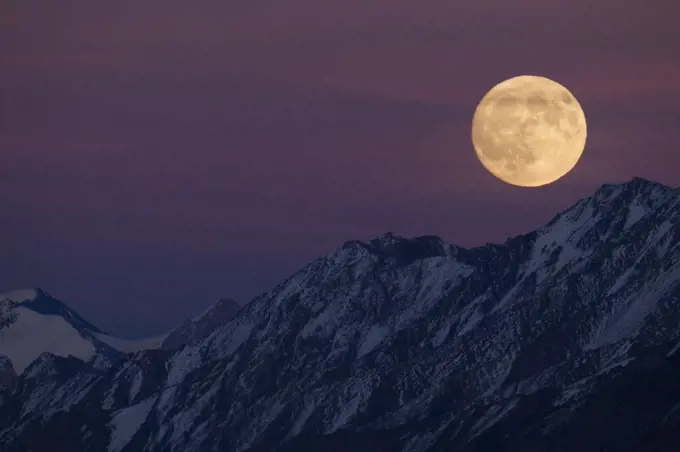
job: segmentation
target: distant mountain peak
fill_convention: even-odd
[[[21,305],[40,314],[61,316],[75,327],[85,329],[93,333],[105,334],[103,331],[83,318],[76,312],[60,300],[53,297],[43,290],[39,289],[32,289],[36,292],[33,298],[24,300]]]
[[[162,348],[168,350],[172,350],[180,348],[188,344],[194,343],[208,336],[216,329],[232,320],[241,308],[237,302],[230,298],[220,298],[217,302],[212,305],[202,313],[187,320],[171,331],[167,336],[162,343]]]
[[[240,306],[236,301],[230,298],[224,298],[225,297],[218,299],[218,300],[215,304],[215,306],[219,307],[228,306],[226,305],[232,306],[236,306],[236,307]]]
[[[12,363],[15,371],[20,375],[35,360],[45,353],[50,353],[61,357],[74,356],[86,361],[91,361],[98,366],[106,366],[131,349],[160,347],[160,340],[126,341],[110,336],[82,317],[73,309],[40,288],[33,288],[13,291],[0,295],[0,356],[6,356]]]

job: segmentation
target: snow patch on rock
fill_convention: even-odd
[[[15,323],[10,328],[0,329],[0,355],[5,355],[10,359],[17,374],[21,374],[27,366],[43,353],[49,353],[64,357],[73,356],[86,361],[92,358],[96,352],[92,343],[83,337],[67,322],[60,316],[42,315],[24,307],[18,306],[14,310],[17,316]]]
[[[368,332],[364,337],[357,354],[357,357],[360,358],[370,353],[377,347],[389,336],[390,332],[390,328],[383,326],[378,325],[371,328]]]
[[[156,399],[155,397],[151,397],[135,405],[124,408],[115,413],[111,421],[111,437],[109,445],[109,452],[120,452],[132,439],[139,429],[145,422],[152,407]]]

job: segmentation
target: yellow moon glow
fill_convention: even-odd
[[[495,86],[482,98],[474,114],[472,126],[472,140],[477,156],[484,167],[496,177],[512,185],[527,187],[537,187],[554,182],[572,170],[583,153],[587,135],[586,118],[581,106],[571,92],[558,83],[547,78],[536,76],[518,76],[502,82]]]

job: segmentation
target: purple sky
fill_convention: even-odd
[[[366,239],[389,230],[408,236],[435,234],[457,245],[478,245],[535,229],[603,183],[619,183],[637,175],[674,186],[680,185],[680,2],[673,0],[478,0],[467,2],[444,0],[266,0],[146,2],[121,0],[113,2],[1,2],[0,7],[0,238],[0,290],[40,285],[101,327],[127,336],[161,332],[225,295],[243,302],[277,283],[304,264],[351,239]],[[497,181],[478,164],[470,140],[470,122],[476,104],[491,85],[520,74],[545,75],[565,85],[577,96],[588,117],[589,135],[585,153],[575,169],[556,184],[536,189],[515,188]]]

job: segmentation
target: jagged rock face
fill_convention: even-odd
[[[178,349],[188,344],[193,344],[208,336],[219,327],[232,320],[236,315],[240,307],[236,302],[230,299],[223,298],[213,305],[205,312],[200,315],[186,321],[169,333],[167,337],[162,344],[162,348],[169,350],[173,350]]]
[[[11,386],[16,378],[16,374],[14,370],[10,359],[4,356],[0,355],[0,388],[5,388]]]
[[[505,244],[466,249],[444,244],[435,236],[409,240],[389,234],[367,243],[354,241],[309,265],[240,310],[236,317],[203,339],[176,352],[143,351],[100,374],[86,366],[65,377],[46,379],[55,382],[49,397],[28,382],[34,373],[19,377],[16,387],[3,398],[0,439],[9,451],[30,443],[32,450],[192,451],[289,451],[325,450],[424,451],[663,450],[680,440],[680,387],[680,364],[680,192],[636,178],[626,185],[601,187],[593,197],[582,200],[538,231],[508,240]],[[54,433],[61,429],[73,429],[70,435]]]

